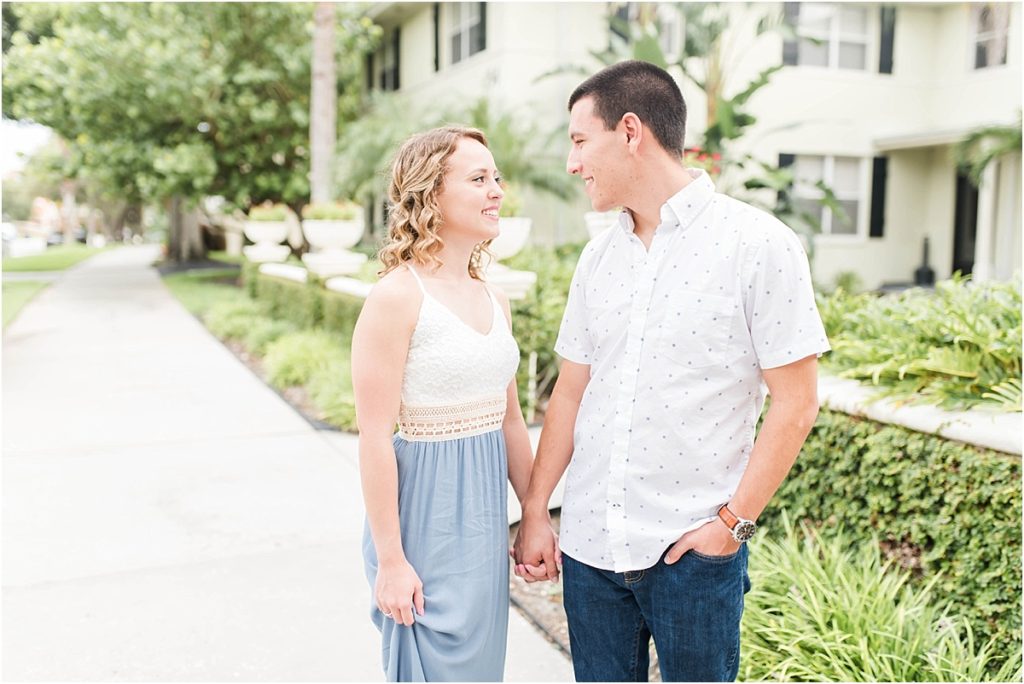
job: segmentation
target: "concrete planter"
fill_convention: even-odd
[[[314,250],[342,249],[346,250],[356,245],[364,233],[365,225],[364,218],[360,217],[352,220],[316,220],[306,219],[302,221],[303,231],[307,240]]]
[[[535,282],[537,276],[535,272],[514,270],[498,262],[497,260],[509,258],[520,252],[527,242],[532,226],[532,219],[524,217],[507,217],[499,219],[499,236],[491,242],[489,249],[494,257],[487,265],[485,271],[487,281],[501,288],[511,300],[522,299]]]
[[[489,248],[497,261],[511,257],[520,252],[525,245],[532,229],[532,219],[525,217],[501,217],[499,221],[499,236],[492,241]]]
[[[285,261],[290,252],[290,246],[280,244],[288,237],[289,227],[287,221],[253,221],[245,220],[244,225],[244,235],[255,244],[244,248],[245,257],[254,263],[277,262]]]

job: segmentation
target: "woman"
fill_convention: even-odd
[[[384,668],[389,681],[499,681],[503,676],[508,614],[508,568],[507,477],[520,500],[525,495],[532,465],[531,448],[518,400],[515,373],[519,359],[506,296],[482,281],[481,260],[484,245],[498,235],[498,214],[502,198],[501,181],[483,133],[472,128],[445,127],[415,135],[402,145],[393,164],[390,190],[389,235],[381,251],[382,277],[367,298],[352,337],[352,365],[360,443],[360,468],[367,515],[364,556],[367,575],[374,589],[373,623],[382,631]]]

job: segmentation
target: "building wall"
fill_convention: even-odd
[[[974,127],[1015,121],[1021,102],[1021,6],[1012,5],[1007,65],[978,70],[971,69],[970,7],[966,4],[897,4],[892,74],[877,74],[879,5],[870,5],[869,70],[855,71],[803,66],[783,68],[751,99],[749,109],[758,121],[742,142],[745,151],[765,161],[776,162],[779,153],[852,156],[867,160],[882,153],[890,157],[884,238],[866,238],[871,198],[870,164],[865,162],[861,180],[861,237],[821,237],[816,241],[815,279],[828,284],[840,271],[857,271],[867,288],[910,279],[920,262],[923,237],[931,238],[931,264],[938,277],[948,277],[951,266],[956,173],[948,145]],[[489,3],[487,7],[487,49],[455,65],[449,65],[447,31],[442,9],[441,70],[433,71],[433,5],[412,9],[402,25],[402,92],[425,107],[441,101],[467,103],[485,94],[498,106],[522,112],[547,128],[564,129],[567,122],[565,99],[583,75],[567,74],[536,80],[559,64],[582,64],[592,71],[599,67],[587,52],[606,46],[606,3]],[[782,38],[775,34],[755,35],[756,18],[770,11],[781,12],[782,4],[746,6],[738,3],[730,7],[733,18],[726,48],[729,95],[738,91],[768,65],[781,62]],[[1002,165],[996,219],[1002,227],[996,238],[999,274],[1020,267],[1020,156]],[[581,191],[568,205],[526,193],[524,199],[535,221],[533,242],[546,244],[584,237],[582,213],[590,208]],[[687,145],[695,144],[706,125],[706,101],[703,93],[676,73],[689,107]],[[719,188],[743,196],[740,182],[726,171]],[[879,141],[923,135],[922,140],[890,149]],[[1006,251],[1017,256],[1007,262]]]

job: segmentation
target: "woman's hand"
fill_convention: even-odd
[[[375,586],[375,596],[378,607],[385,616],[394,620],[399,624],[410,626],[415,622],[413,608],[418,615],[423,616],[424,609],[423,584],[409,562],[403,558],[401,560],[379,565]]]

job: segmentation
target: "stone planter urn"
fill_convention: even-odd
[[[584,219],[588,234],[589,239],[593,239],[612,226],[616,224],[620,211],[618,210],[611,210],[613,211],[601,212],[592,211],[584,213]]]
[[[536,280],[536,272],[513,270],[498,261],[511,257],[520,252],[525,245],[532,229],[532,219],[524,217],[501,217],[499,221],[499,236],[492,241],[488,248],[494,257],[486,267],[485,272],[487,281],[502,288],[511,299],[522,299]]]
[[[303,219],[302,224],[303,233],[313,250],[302,257],[307,268],[323,278],[357,273],[367,260],[367,255],[349,251],[361,238],[365,229],[365,221],[361,213],[356,219]]]
[[[274,220],[268,221],[248,219],[244,221],[244,235],[255,244],[243,248],[246,258],[255,263],[276,262],[282,262],[287,258],[291,250],[289,246],[281,244],[288,236],[289,227],[287,220]]]

